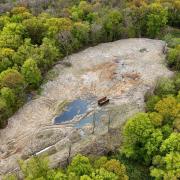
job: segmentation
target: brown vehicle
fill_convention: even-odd
[[[106,97],[104,97],[98,100],[98,105],[101,106],[105,105],[105,104],[109,103],[109,99]]]

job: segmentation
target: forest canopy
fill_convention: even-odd
[[[154,179],[175,180],[180,178],[180,137],[179,133],[180,129],[180,73],[180,29],[180,0],[91,0],[87,1],[83,0],[39,0],[35,1],[29,0],[3,0],[0,4],[0,128],[4,128],[9,123],[7,119],[17,111],[27,100],[30,93],[38,90],[44,79],[43,78],[49,70],[58,62],[68,55],[81,50],[83,48],[105,42],[109,42],[125,38],[139,38],[144,37],[165,40],[169,48],[166,62],[169,67],[177,72],[173,78],[169,79],[163,78],[158,81],[154,91],[151,95],[147,95],[146,100],[146,112],[139,113],[128,119],[123,129],[123,144],[119,151],[108,157],[104,157],[93,159],[84,156],[80,154],[74,157],[68,167],[64,169],[50,169],[48,166],[48,158],[44,157],[40,158],[36,156],[31,159],[27,162],[20,161],[19,163],[25,179],[33,179],[92,180],[111,180],[142,179]],[[5,179],[16,179],[15,175],[5,177]]]

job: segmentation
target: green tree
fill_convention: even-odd
[[[148,8],[149,12],[148,16],[147,17],[147,35],[153,38],[157,36],[161,31],[162,28],[167,24],[168,20],[168,14],[167,9],[166,9],[159,4],[155,3],[154,4],[150,4]]]
[[[0,51],[0,72],[2,72],[2,71],[7,69],[8,68],[13,66],[13,61],[12,59],[15,52],[14,50],[7,48],[1,48]]]
[[[27,59],[24,63],[21,69],[22,75],[23,75],[26,82],[30,87],[34,87],[35,88],[39,86],[41,79],[42,79],[40,70],[38,69],[36,61],[32,59]]]
[[[180,112],[180,105],[177,101],[173,96],[169,96],[165,98],[164,98],[158,102],[155,106],[155,110],[161,114],[164,118],[168,118],[168,119],[172,117],[172,118],[176,118]]]
[[[163,120],[163,116],[160,114],[156,112],[151,112],[153,113],[149,113],[149,117],[152,123],[155,127],[162,126]]]
[[[78,49],[82,47],[82,46],[87,44],[88,43],[89,35],[90,28],[88,24],[87,23],[85,24],[86,23],[76,22],[78,23],[74,23],[72,31],[73,38],[77,39],[78,43],[78,45],[76,45],[77,50]]]
[[[17,23],[8,23],[3,29],[3,30],[0,35],[0,47],[9,48],[16,50],[23,42],[23,38],[26,37],[26,31],[25,27],[21,24]]]
[[[155,94],[161,97],[164,96],[171,94],[175,94],[176,93],[175,88],[175,86],[173,80],[166,78],[161,78],[157,83],[157,85],[154,92],[155,92]]]
[[[26,28],[28,34],[28,37],[32,38],[31,39],[33,44],[37,44],[40,45],[47,32],[47,26],[45,24],[44,20],[38,17],[33,17],[29,19],[23,21],[23,24]]]
[[[5,100],[4,99],[0,97],[0,128],[4,128],[6,126],[7,122],[7,111],[8,107]]]
[[[53,172],[49,169],[48,164],[48,158],[44,156],[38,157],[39,156],[35,156],[32,158],[27,162],[19,161],[19,164],[24,176],[24,179],[27,180],[31,180],[40,179],[44,180],[48,179],[49,180],[53,180],[54,178],[53,176],[51,177],[52,174],[55,174],[53,170]]]
[[[92,180],[105,180],[103,179],[108,180],[113,180],[111,179],[115,180],[119,180],[119,177],[115,174],[104,169],[105,168],[102,168],[95,170],[95,172],[93,172],[91,176],[92,176]]]
[[[115,10],[108,12],[106,16],[105,17],[103,24],[105,39],[106,37],[107,41],[111,41],[116,40],[119,38],[120,38],[122,31],[122,15],[119,11]]]
[[[79,176],[85,175],[89,175],[91,174],[93,169],[88,158],[79,154],[77,155],[73,158],[71,163],[68,168],[68,173],[71,173],[72,172]]]
[[[160,99],[160,97],[155,95],[151,96],[150,96],[147,101],[146,104],[146,110],[152,112],[155,110],[155,108],[154,110],[155,106]]]
[[[144,161],[148,163],[150,159],[148,158],[153,155],[151,153],[147,154],[148,148],[149,145],[147,144],[150,138],[154,138],[152,137],[156,135],[156,132],[152,123],[148,116],[148,114],[144,113],[140,113],[136,115],[128,120],[124,127],[123,134],[124,137],[123,152],[126,156],[127,157],[129,157],[133,159],[140,160]],[[159,144],[159,140],[157,143]],[[152,153],[154,153],[153,150]]]
[[[156,180],[161,179],[168,180],[170,179],[175,180],[179,179],[180,175],[180,164],[179,166],[180,158],[180,153],[178,152],[171,152],[162,157],[160,156],[155,156],[153,160],[153,167],[151,169],[151,176],[155,177]]]
[[[31,44],[31,39],[25,39],[24,43],[20,46],[19,47],[17,51],[13,56],[13,63],[19,66],[20,68],[23,65],[25,60],[29,58],[32,58],[37,60],[37,62],[39,58],[40,60],[40,55],[38,55],[37,50],[36,51],[37,47]]]
[[[0,32],[4,27],[5,26],[10,22],[10,17],[8,16],[2,15],[4,16],[0,16]]]
[[[39,52],[40,57],[37,61],[38,67],[43,71],[48,70],[54,63],[55,62],[57,61],[59,57],[62,57],[62,54],[61,54],[56,46],[54,41],[47,38],[45,38],[44,37],[43,42],[39,48],[38,52]]]
[[[128,176],[126,174],[126,170],[125,166],[118,161],[119,160],[112,159],[108,161],[104,164],[104,165],[103,167],[108,171],[113,173],[117,175],[118,176],[119,176],[118,180],[128,180]]]
[[[23,88],[24,86],[24,81],[23,77],[17,70],[13,69],[8,69],[0,73],[0,85],[1,89],[3,87],[8,87],[14,89],[12,88],[16,89],[14,88],[20,88],[18,87]]]
[[[164,154],[166,154],[170,152],[176,152],[174,151],[180,152],[180,140],[179,142],[180,138],[180,133],[173,133],[165,140],[164,140],[160,148],[160,152]]]
[[[8,107],[10,108],[14,106],[16,102],[16,97],[12,89],[11,89],[7,87],[3,87],[0,91],[1,97],[5,100]]]

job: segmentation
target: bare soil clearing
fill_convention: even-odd
[[[148,90],[152,90],[158,77],[169,77],[173,73],[167,69],[165,65],[165,55],[162,53],[165,46],[165,42],[157,40],[145,39],[128,39],[105,44],[101,44],[97,46],[89,48],[81,52],[74,54],[69,57],[69,61],[73,64],[70,68],[59,64],[53,69],[60,73],[55,79],[46,83],[43,87],[42,95],[24,105],[16,114],[9,119],[9,123],[7,127],[0,131],[0,175],[7,172],[17,169],[17,159],[22,158],[26,158],[30,155],[38,152],[44,149],[49,153],[52,166],[56,166],[67,158],[68,152],[68,143],[73,144],[72,155],[78,152],[91,153],[102,153],[108,141],[107,136],[101,136],[107,133],[107,127],[105,122],[107,117],[102,118],[102,121],[96,129],[95,134],[91,134],[92,128],[92,124],[88,124],[81,129],[77,129],[71,125],[79,120],[74,119],[71,124],[57,125],[53,125],[52,121],[56,114],[59,104],[65,101],[72,101],[78,98],[84,98],[95,97],[96,100],[106,95],[110,100],[110,104],[104,108],[108,110],[115,108],[118,114],[111,124],[112,128],[117,129],[122,126],[122,123],[131,115],[144,109],[144,95]],[[118,146],[120,142],[117,133],[116,140],[111,142],[113,142],[112,146]],[[115,133],[120,131],[113,131],[112,134]],[[146,52],[141,50],[146,48]]]

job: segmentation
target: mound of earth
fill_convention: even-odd
[[[102,154],[108,149],[112,150],[120,145],[121,136],[119,130],[126,119],[135,113],[144,110],[144,96],[147,91],[152,91],[158,78],[171,76],[172,72],[167,69],[165,63],[165,56],[163,53],[166,43],[162,41],[147,39],[127,39],[109,43],[101,44],[97,46],[89,48],[81,52],[72,55],[65,59],[73,65],[69,67],[63,65],[66,63],[60,63],[54,67],[54,71],[59,75],[42,86],[42,94],[27,103],[14,115],[9,119],[9,123],[7,127],[0,131],[0,175],[8,172],[18,171],[17,159],[26,159],[34,154],[40,154],[45,152],[49,154],[51,165],[54,167],[64,164],[69,156],[69,152],[71,148],[71,156],[79,152],[87,154]],[[76,117],[69,122],[56,125],[53,122],[54,117],[62,110],[62,104],[65,102],[70,102],[80,98],[83,99],[91,99],[91,103],[86,113]],[[106,95],[110,100],[109,104],[103,107],[97,107],[97,100]],[[97,114],[97,117],[93,116],[92,113]],[[82,126],[75,126],[79,123]],[[90,117],[87,121],[87,117]]]

